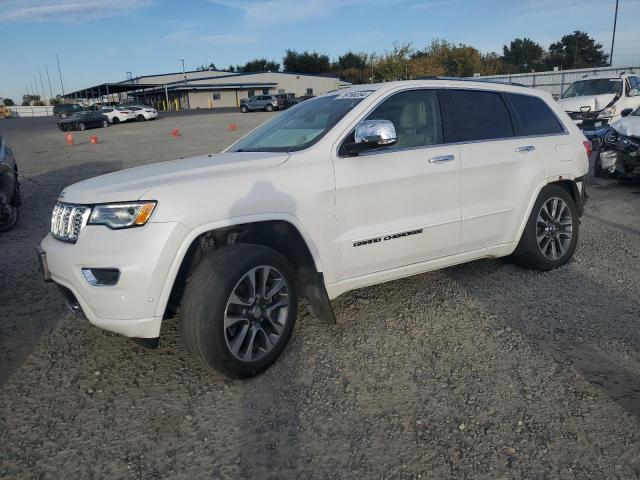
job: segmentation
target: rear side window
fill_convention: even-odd
[[[507,94],[516,114],[518,135],[522,136],[541,135],[547,135],[563,133],[565,130],[563,126],[556,116],[544,101],[537,97],[527,95],[511,94]]]
[[[494,92],[467,90],[443,90],[443,108],[445,131],[447,142],[464,142],[514,137],[514,132],[511,117],[508,109],[498,92]]]

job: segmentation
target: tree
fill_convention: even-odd
[[[236,66],[236,71],[248,73],[253,72],[262,72],[271,71],[276,72],[280,70],[280,64],[263,58],[261,59],[255,59],[248,62],[243,66]]]
[[[331,73],[331,64],[328,56],[314,51],[314,52],[305,51],[301,53],[287,49],[283,61],[284,71],[301,73],[314,74]]]
[[[525,37],[526,38],[517,38],[510,42],[509,46],[503,45],[503,58],[505,63],[514,67],[516,71],[522,73],[541,68],[544,57],[545,51],[542,46],[532,40]]]
[[[550,45],[548,56],[545,63],[548,68],[558,67],[562,69],[602,67],[608,65],[608,55],[604,53],[602,44],[598,43],[585,32],[576,30],[571,34],[563,36],[561,40]]]
[[[3,105],[7,107],[13,106],[15,105],[14,101],[10,98],[4,98],[3,101]]]
[[[32,104],[33,103],[34,105],[39,104],[43,104],[40,99],[40,95],[24,94],[23,97],[22,106],[28,106]]]
[[[350,51],[338,57],[338,60],[334,66],[338,70],[342,70],[355,69],[362,70],[366,69],[369,64],[369,56],[365,53],[355,53]]]
[[[197,68],[198,71],[213,71],[217,70],[217,69],[214,63],[212,61],[208,66],[202,65],[198,67]]]
[[[481,64],[479,73],[482,75],[497,75],[501,74],[508,73],[508,68],[503,59],[503,57],[499,56],[495,51],[490,53],[481,55]]]
[[[476,48],[463,44],[455,44],[442,40],[435,40],[423,50],[415,53],[413,57],[418,58],[424,56],[431,57],[434,65],[438,65],[443,70],[445,75],[455,77],[469,77],[481,71],[482,61],[481,53]]]

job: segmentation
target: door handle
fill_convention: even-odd
[[[529,145],[525,146],[521,146],[516,148],[515,151],[518,152],[528,152],[536,150],[534,149],[536,148],[532,145]]]
[[[436,163],[447,162],[455,160],[455,159],[454,155],[441,155],[439,156],[435,156],[429,159],[429,163]]]

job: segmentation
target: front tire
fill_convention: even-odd
[[[102,125],[103,128],[107,128],[108,126],[109,125],[107,120],[103,120]]]
[[[269,104],[265,107],[265,110],[268,112],[272,112],[274,109],[273,105]]]
[[[84,123],[80,123],[76,125],[76,129],[80,131],[84,131],[86,128],[85,124]]]
[[[115,116],[114,115],[112,122],[114,124],[119,124],[120,122],[120,121],[119,117]]]
[[[558,185],[547,185],[541,191],[533,207],[519,243],[513,255],[514,261],[523,267],[545,271],[560,267],[568,262],[573,255],[578,242],[579,226],[578,211],[574,199],[565,189]]]
[[[240,109],[241,113],[246,113],[248,112],[248,108],[247,107],[243,105]]]
[[[204,258],[189,279],[183,298],[183,336],[186,347],[193,357],[206,367],[215,369],[233,378],[247,378],[261,373],[276,361],[290,339],[296,319],[298,298],[293,268],[285,257],[273,249],[261,245],[245,244],[236,244],[220,248]]]
[[[141,114],[137,116],[136,119],[139,122],[145,121],[147,119],[144,117],[145,116]]]

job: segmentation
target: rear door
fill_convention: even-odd
[[[457,145],[444,145],[444,139],[437,91],[432,89],[413,89],[395,93],[382,100],[364,119],[390,120],[396,126],[397,144],[355,156],[340,155],[334,161],[336,184],[336,212],[339,234],[339,244],[343,278],[358,276],[451,255],[458,252],[460,236],[460,157]],[[352,132],[345,141],[351,141]]]
[[[517,138],[510,110],[501,92],[485,90],[449,89],[443,92],[443,112],[446,141],[460,145],[461,163],[461,251],[465,252],[511,242],[515,240],[532,192],[546,176],[545,167],[534,138]]]

